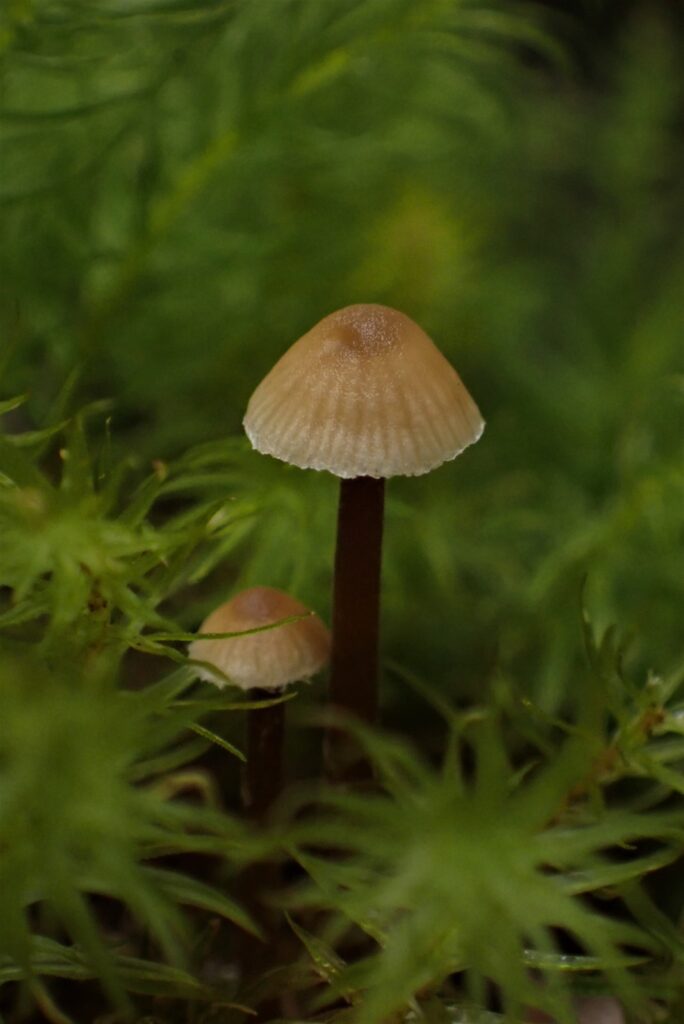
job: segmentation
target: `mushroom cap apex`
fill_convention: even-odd
[[[400,344],[404,335],[416,326],[406,315],[395,309],[380,304],[360,303],[344,307],[323,318],[309,333],[318,332],[323,336],[336,335],[336,339],[340,345],[360,354],[371,355],[376,352],[390,349]]]

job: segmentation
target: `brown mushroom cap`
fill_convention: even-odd
[[[340,477],[420,475],[453,458],[480,438],[485,423],[459,376],[424,331],[407,316],[391,308],[371,303],[346,307],[322,319],[284,354],[251,396],[243,426],[254,448],[295,466],[328,471]]]
[[[239,632],[271,624],[292,616],[303,615],[308,617],[263,632],[230,638],[193,641],[189,648],[190,657],[216,666],[237,686],[243,689],[259,688],[276,690],[296,681],[305,680],[320,670],[328,660],[330,645],[329,632],[321,620],[301,603],[282,591],[268,587],[255,587],[242,592],[213,611],[201,625],[199,633]],[[198,677],[223,687],[227,682],[206,668],[197,666]]]

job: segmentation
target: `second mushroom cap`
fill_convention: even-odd
[[[298,601],[282,591],[268,587],[254,587],[244,591],[212,612],[201,625],[199,633],[237,633],[269,625],[294,616],[305,616],[299,620],[247,635],[220,639],[194,640],[188,651],[191,658],[215,666],[237,686],[243,689],[277,690],[293,682],[307,679],[321,669],[328,659],[330,645],[329,632],[319,617]],[[227,684],[207,667],[198,667],[197,675],[221,687]]]

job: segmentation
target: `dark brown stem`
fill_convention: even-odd
[[[282,789],[283,753],[285,710],[284,703],[273,706],[250,710],[247,714],[247,761],[245,783],[245,805],[250,817],[259,821],[265,817],[270,807]],[[273,698],[273,694],[265,690],[253,690],[250,695],[257,700]]]
[[[285,714],[285,704],[249,710],[247,714],[247,761],[244,777],[243,802],[248,816],[257,824],[263,823],[272,805],[282,790],[283,780],[283,753]],[[240,894],[243,904],[269,941],[273,941],[273,934],[277,926],[277,916],[263,899],[279,886],[280,876],[278,864],[272,861],[260,861],[250,865],[241,876]],[[244,932],[239,939],[237,954],[245,980],[256,977],[268,964],[272,949],[268,942],[261,941]],[[274,695],[269,691],[254,689],[249,694],[254,700],[269,699]]]
[[[330,697],[331,705],[355,716],[364,722],[373,723],[377,717],[378,695],[378,658],[381,560],[384,505],[384,480],[367,477],[341,480],[334,582]]]

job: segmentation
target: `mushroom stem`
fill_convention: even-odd
[[[285,714],[284,703],[273,706],[249,710],[247,716],[247,752],[245,804],[250,817],[258,821],[263,819],[282,788],[282,768]],[[257,700],[273,698],[273,693],[265,690],[255,689],[251,695]]]
[[[247,760],[244,777],[243,802],[248,816],[257,825],[263,824],[272,805],[282,789],[283,751],[285,716],[285,704],[249,710],[247,714]],[[277,927],[277,917],[264,898],[280,884],[280,869],[275,861],[265,860],[250,864],[244,873],[241,882],[241,896],[245,908],[267,937],[272,940]],[[243,931],[238,938],[237,956],[245,979],[256,977],[268,964],[269,948],[264,942]],[[274,693],[264,689],[252,689],[249,696],[255,700],[270,699]]]
[[[363,721],[371,723],[376,719],[378,700],[378,657],[381,559],[384,504],[384,480],[362,476],[341,480],[334,578],[330,699],[333,706],[356,716]]]

